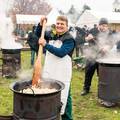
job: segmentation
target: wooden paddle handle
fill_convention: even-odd
[[[44,38],[46,26],[46,20],[44,20],[43,23],[42,28],[41,35],[40,39],[41,38],[45,39]],[[42,59],[43,48],[42,45],[39,45],[38,56],[39,59]]]
[[[44,38],[46,26],[46,22],[48,21],[44,20],[43,23],[42,27],[41,36],[40,38]]]
[[[42,59],[43,47],[42,45],[39,45],[39,49],[37,58],[34,66],[34,70],[32,80],[32,86],[33,86],[37,85],[36,86],[38,85],[38,81],[41,80],[41,76],[42,66],[42,61],[41,63]],[[45,26],[46,28],[45,24],[46,26],[46,21],[43,21],[43,27],[41,33],[41,38],[45,39],[44,38],[45,32]]]

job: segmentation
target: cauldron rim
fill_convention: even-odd
[[[32,80],[23,80],[23,81],[20,80],[19,81],[16,81],[10,84],[9,88],[10,87],[10,90],[12,90],[14,93],[21,94],[21,95],[29,95],[29,96],[33,96],[34,95],[34,96],[50,95],[50,94],[55,94],[59,92],[65,88],[65,86],[63,82],[57,80],[50,79],[48,80],[48,79],[43,80],[44,82],[55,83],[59,84],[61,86],[61,88],[56,90],[57,91],[51,92],[51,93],[44,93],[42,94],[41,92],[40,94],[29,94],[29,93],[23,93],[18,90],[16,90],[14,88],[16,84],[19,84],[20,82],[26,82],[28,84],[27,82],[31,83],[32,84]],[[51,80],[51,81],[50,81]]]
[[[120,65],[120,61],[119,63],[117,62],[110,62],[112,61],[109,62],[105,61],[104,57],[103,59],[101,58],[102,59],[97,59],[96,62],[100,64],[113,65]]]
[[[13,120],[13,115],[12,114],[10,115],[0,115],[0,120]]]

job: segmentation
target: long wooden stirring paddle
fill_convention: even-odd
[[[41,81],[42,65],[42,57],[43,49],[42,45],[39,45],[38,55],[34,65],[34,68],[32,80],[32,86],[36,86],[39,84],[37,83]],[[39,38],[44,38],[46,25],[46,19],[45,21],[44,19],[41,33],[41,37]]]

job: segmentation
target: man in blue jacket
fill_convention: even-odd
[[[71,59],[75,45],[75,42],[68,30],[68,19],[64,16],[58,16],[56,22],[55,28],[56,32],[46,32],[45,37],[43,38],[39,38],[39,44],[43,46],[46,51],[45,61],[43,70],[43,74],[42,77],[44,78],[48,78],[61,81],[62,82],[65,84],[65,87],[61,94],[61,100],[63,104],[61,111],[62,116],[62,120],[73,120],[72,115],[72,104],[70,92],[70,84],[72,73],[72,61]],[[37,27],[36,31],[36,35],[39,37],[40,37],[43,23],[43,21],[47,19],[45,18],[47,17],[43,16],[40,21],[40,22]]]

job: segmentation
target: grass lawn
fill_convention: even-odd
[[[74,120],[120,120],[120,105],[119,107],[109,108],[105,108],[99,105],[99,104],[97,101],[97,78],[95,75],[92,82],[91,91],[89,95],[82,97],[84,96],[80,96],[80,93],[82,89],[83,83],[84,74],[84,70],[78,70],[75,68],[73,68],[73,74],[71,86],[72,91],[73,105],[73,112]],[[10,83],[11,83],[17,80],[15,79],[9,79],[0,77],[0,115],[9,115],[11,114],[13,110],[12,111],[13,103],[13,94],[11,90],[9,88]],[[27,71],[30,69],[30,52],[27,52],[25,51],[21,53],[22,65],[22,70]]]

